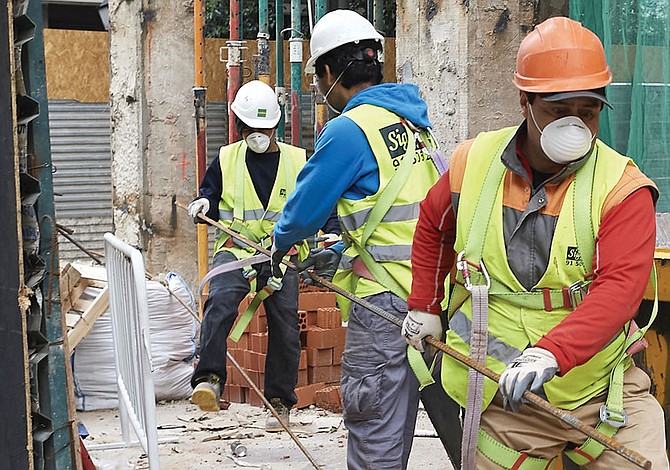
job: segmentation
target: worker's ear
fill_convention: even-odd
[[[527,119],[529,117],[528,108],[528,98],[527,94],[523,91],[519,90],[519,101],[522,115]]]

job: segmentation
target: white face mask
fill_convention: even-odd
[[[250,150],[251,150],[255,153],[260,154],[265,153],[268,149],[270,145],[271,141],[271,137],[261,132],[253,132],[247,136],[245,140]]]
[[[553,121],[545,126],[544,129],[540,129],[535,119],[532,108],[529,102],[528,106],[533,123],[541,134],[540,142],[542,149],[548,158],[559,164],[567,164],[580,159],[588,152],[595,137],[583,121],[578,116],[567,116]]]

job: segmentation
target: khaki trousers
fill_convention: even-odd
[[[503,409],[501,397],[499,393],[481,416],[481,428],[499,442],[515,450],[527,453],[531,456],[550,459],[562,452],[568,443],[582,444],[586,440],[586,436],[562,421],[528,404],[523,406],[520,413],[507,412]],[[666,452],[665,423],[663,410],[657,401],[649,392],[651,381],[645,372],[633,365],[624,375],[624,407],[628,417],[628,425],[620,428],[613,438],[628,448],[637,452],[652,462],[652,470],[666,470],[670,469]],[[635,465],[607,448],[596,461],[581,468],[590,470],[621,469],[640,469]],[[594,427],[599,421],[599,409],[606,399],[604,395],[595,398],[571,412],[579,420]],[[502,468],[487,459],[484,455],[477,451],[477,469],[498,469]]]

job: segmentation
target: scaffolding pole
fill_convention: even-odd
[[[319,91],[316,85],[317,79],[316,73],[314,74],[311,88],[313,101],[314,101],[315,118],[314,127],[314,135],[315,141],[320,134],[328,119],[328,109],[323,95]],[[327,0],[316,0],[315,16],[316,14],[315,23],[316,23],[325,15],[327,8]]]
[[[242,61],[242,49],[243,43],[240,39],[240,15],[239,0],[230,0],[229,40],[227,42],[228,55],[227,64],[227,72],[228,78],[227,91],[228,113],[228,144],[238,141],[240,137],[239,133],[235,124],[235,116],[230,106],[234,99],[241,85],[242,77],[241,69]]]
[[[195,85],[193,90],[194,94],[196,141],[196,195],[199,191],[199,183],[203,178],[207,167],[206,154],[206,89],[204,85],[204,7],[203,0],[194,0],[194,51]],[[208,271],[208,241],[207,224],[197,224],[197,258],[199,279],[203,278]]]
[[[257,78],[264,83],[270,85],[270,58],[269,41],[270,37],[269,32],[269,4],[268,0],[258,0],[259,18],[259,26],[257,38],[257,49],[258,53],[257,62]]]
[[[302,48],[301,27],[301,0],[291,0],[291,37],[289,41],[289,45],[291,69],[291,144],[295,146],[302,147],[301,116],[301,97],[302,81],[301,77],[302,67]]]

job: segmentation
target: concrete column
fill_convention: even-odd
[[[531,28],[536,14],[533,1],[499,2],[474,0],[458,2],[439,0],[399,0],[397,4],[397,72],[399,81],[417,83],[429,106],[429,112],[439,143],[448,154],[456,144],[481,132],[519,123],[521,118],[519,113],[518,94],[512,83],[517,48],[520,42]]]
[[[193,42],[193,2],[175,0],[110,0],[110,92],[112,116],[113,191],[114,221],[117,236],[128,243],[142,247],[147,268],[152,273],[175,271],[192,283],[196,280],[196,229],[186,212],[172,205],[175,199],[187,203],[195,196],[195,124],[193,114],[194,57]]]

